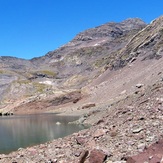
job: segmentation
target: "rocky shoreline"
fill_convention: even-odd
[[[1,154],[0,157],[0,163],[11,163],[15,162],[22,163],[27,162],[34,163],[38,162],[55,163],[100,163],[104,162],[109,163],[132,163],[133,158],[131,157],[145,151],[151,144],[158,143],[163,137],[162,131],[163,121],[162,115],[163,115],[163,82],[159,82],[149,87],[145,90],[143,90],[115,103],[114,105],[107,105],[103,108],[95,107],[93,111],[89,111],[82,122],[84,124],[89,124],[93,125],[88,129],[85,129],[77,133],[75,133],[64,138],[60,138],[46,143],[24,149],[20,149],[7,155]],[[155,163],[151,161],[155,158],[154,155],[145,158],[150,160],[143,160],[144,162]],[[161,160],[162,155],[161,154],[156,158]],[[137,158],[136,163],[140,163],[138,157]],[[148,158],[153,157],[150,159]]]

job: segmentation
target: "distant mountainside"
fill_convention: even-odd
[[[4,103],[13,99],[15,100],[27,97],[41,94],[47,91],[48,88],[55,89],[64,88],[80,88],[86,84],[90,80],[97,77],[99,75],[113,62],[116,53],[125,46],[132,37],[139,31],[147,25],[141,20],[136,18],[137,19],[128,19],[120,23],[108,23],[92,29],[89,29],[79,34],[71,41],[67,44],[54,51],[48,52],[45,56],[29,60],[25,60],[12,57],[0,57],[0,68],[1,66],[0,78],[1,78],[0,82],[1,90],[0,101]]]
[[[58,49],[49,52],[44,56],[27,60],[11,57],[0,57],[0,96],[1,108],[18,100],[22,100],[51,95],[55,94],[56,91],[71,90],[79,90],[88,84],[108,69],[111,70],[116,70],[124,67],[127,63],[132,61],[135,57],[142,56],[142,60],[149,59],[159,59],[162,55],[162,39],[163,29],[162,21],[163,17],[160,17],[148,25],[138,18],[128,19],[120,23],[113,23],[115,22],[107,23],[102,25],[79,33],[74,39]]]

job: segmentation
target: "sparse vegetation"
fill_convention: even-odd
[[[34,88],[36,91],[34,91],[38,93],[42,93],[47,89],[47,85],[45,84],[34,82],[33,84]]]
[[[4,74],[4,70],[0,70],[0,74]]]
[[[22,85],[23,84],[30,84],[31,83],[30,80],[17,80],[16,83],[18,83]]]
[[[54,78],[56,77],[57,73],[53,71],[47,70],[42,70],[38,71],[32,72],[32,75],[37,78],[37,77],[41,77]]]
[[[57,73],[53,71],[47,70],[44,70],[40,71],[40,73],[53,77],[56,77]]]

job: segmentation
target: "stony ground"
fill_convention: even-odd
[[[92,108],[84,117],[84,123],[91,123],[92,125],[90,128],[71,135],[64,138],[61,138],[47,143],[32,147],[29,147],[25,149],[19,149],[18,151],[10,153],[9,155],[0,155],[0,163],[10,163],[16,162],[21,163],[28,162],[33,163],[40,162],[55,163],[53,162],[64,163],[70,162],[74,163],[78,162],[93,163],[108,162],[106,163],[117,162],[125,162],[132,163],[132,159],[128,156],[132,156],[142,152],[152,144],[158,141],[163,138],[163,83],[162,79],[154,84],[144,89],[143,86],[139,86],[138,91],[122,100],[118,101],[111,105],[106,105],[101,108],[97,107]],[[150,155],[144,158],[143,162],[156,163],[154,157],[150,152]],[[161,154],[157,155],[157,160],[162,158],[163,154],[162,152]],[[136,162],[139,163],[139,159],[136,159]]]

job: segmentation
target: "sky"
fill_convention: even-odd
[[[20,58],[29,59],[45,55],[48,52],[54,50],[70,41],[74,38],[76,34],[90,28],[98,26],[108,22],[120,22],[128,18],[133,18],[137,17],[143,19],[146,23],[150,23],[154,19],[158,17],[163,14],[163,1],[161,0],[153,1],[155,0],[138,0],[134,1],[128,0],[0,0],[0,56],[11,56]]]

